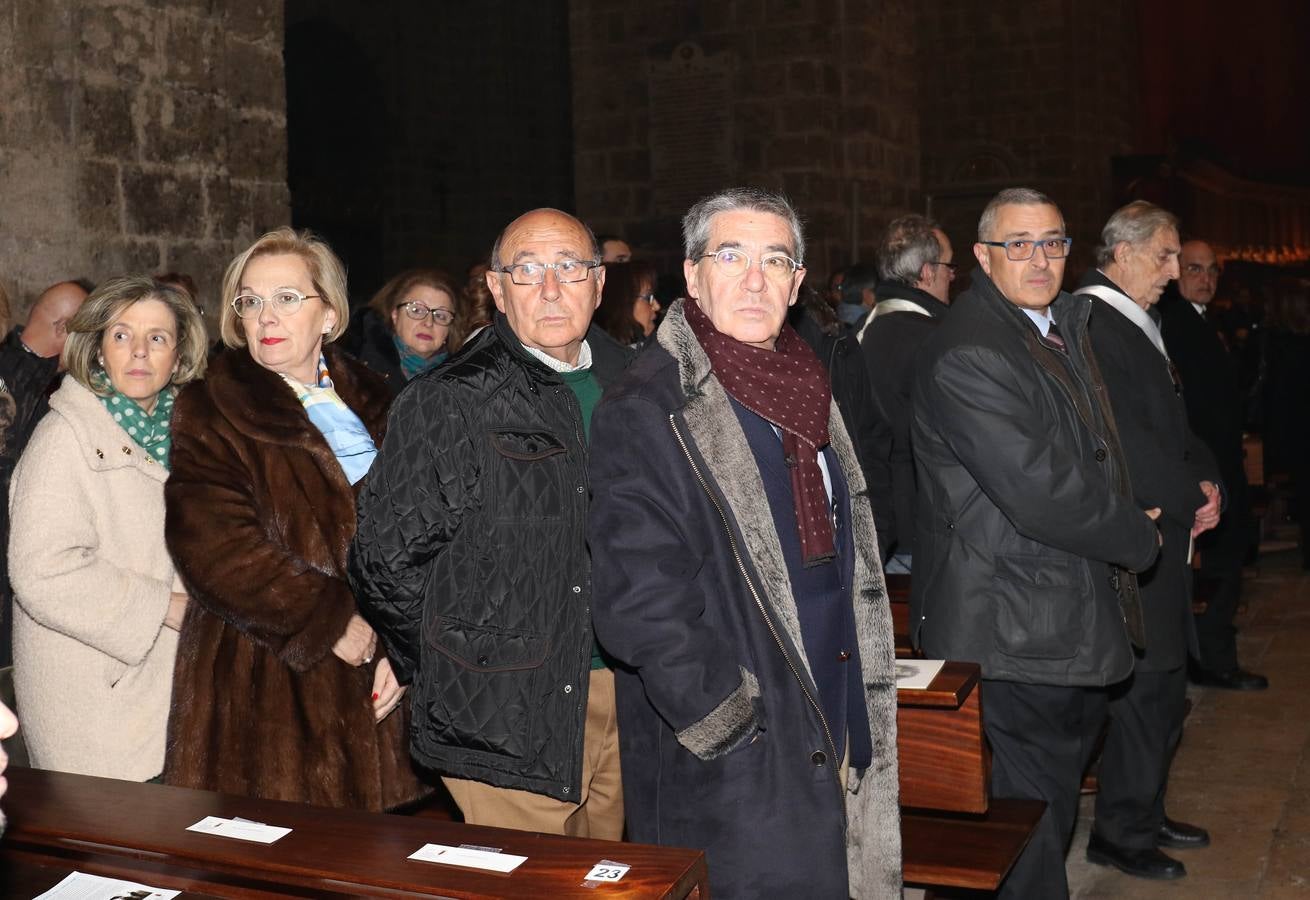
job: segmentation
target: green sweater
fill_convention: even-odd
[[[591,417],[602,395],[602,389],[589,368],[575,371],[556,373],[576,396],[580,407],[585,437],[589,440]],[[597,643],[593,640],[591,666],[593,670],[607,668],[608,666]]]

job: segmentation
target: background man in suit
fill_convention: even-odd
[[[1239,363],[1227,350],[1217,327],[1206,318],[1208,305],[1214,299],[1220,271],[1213,249],[1203,241],[1192,240],[1182,244],[1177,294],[1166,294],[1159,306],[1164,342],[1182,382],[1190,427],[1209,447],[1215,456],[1226,495],[1225,511],[1217,528],[1198,539],[1202,576],[1215,586],[1207,598],[1207,610],[1196,619],[1200,655],[1192,680],[1203,685],[1239,690],[1260,690],[1268,686],[1267,678],[1240,669],[1232,621],[1240,599],[1242,568],[1250,541],[1251,524],[1243,457],[1243,402],[1239,384]]]
[[[930,657],[975,661],[981,665],[984,726],[993,753],[992,790],[995,796],[1041,799],[1048,805],[1036,831],[1001,887],[1000,897],[1050,899],[1068,896],[1064,859],[1076,817],[1080,781],[1106,713],[1105,687],[1130,676],[1134,660],[1129,639],[1141,643],[1142,623],[1133,572],[1150,568],[1158,553],[1159,533],[1148,514],[1133,500],[1125,465],[1086,333],[1091,301],[1059,291],[1070,240],[1060,210],[1043,194],[1023,188],[1001,191],[983,211],[973,249],[981,268],[918,353],[912,397],[912,445],[918,473],[918,511],[910,617],[915,639]]]
[[[891,440],[882,454],[889,460],[892,482],[892,534],[886,536],[894,549],[886,568],[889,573],[905,573],[911,571],[916,506],[914,464],[910,446],[910,398],[915,355],[948,309],[949,290],[956,268],[949,239],[932,220],[914,213],[892,221],[878,251],[878,268],[881,280],[877,288],[878,302],[858,334],[863,355],[872,385],[878,413],[887,426],[883,433]]]
[[[1161,852],[1159,846],[1186,848],[1209,845],[1206,830],[1168,819],[1163,808],[1171,757],[1183,727],[1188,648],[1196,646],[1191,613],[1190,541],[1193,536],[1218,524],[1220,496],[1217,469],[1208,448],[1188,429],[1185,405],[1151,309],[1178,271],[1179,242],[1176,217],[1153,204],[1137,200],[1116,211],[1105,224],[1097,254],[1098,269],[1087,272],[1076,293],[1094,297],[1089,329],[1093,349],[1106,385],[1137,504],[1161,509],[1162,554],[1154,566],[1138,576],[1145,622],[1146,649],[1137,651],[1133,676],[1110,690],[1110,723],[1101,762],[1095,821],[1087,851],[1088,860],[1141,877],[1167,879],[1185,876],[1185,866]]]

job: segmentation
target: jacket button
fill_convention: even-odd
[[[479,666],[486,666],[490,663],[489,657],[485,655],[478,656],[477,662]]]
[[[578,585],[574,585],[572,588],[572,592],[576,594],[581,593],[582,588]]]
[[[827,759],[826,753],[820,749],[812,753],[811,758],[811,762],[817,767],[821,767],[826,763]]]
[[[583,491],[585,490],[583,485],[578,485],[576,488],[576,492],[580,494],[585,492]]]
[[[564,687],[564,692],[567,694],[572,692],[573,687],[570,683]]]
[[[847,661],[851,658],[851,654],[849,650],[844,649],[839,651],[837,655],[837,659],[843,662]]]
[[[1103,462],[1106,458],[1106,451],[1102,448],[1098,448],[1095,452],[1094,456],[1097,462]]]
[[[955,530],[957,524],[948,520],[946,524],[947,530]]]

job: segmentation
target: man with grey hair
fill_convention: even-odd
[[[1158,552],[1157,510],[1143,510],[1132,498],[1125,462],[1088,341],[1089,299],[1060,292],[1069,245],[1062,214],[1049,197],[1027,188],[1002,191],[984,208],[973,252],[981,268],[917,355],[913,388],[911,438],[920,482],[910,623],[916,642],[930,657],[976,661],[982,668],[983,725],[992,751],[992,791],[995,796],[1042,799],[1048,805],[1028,845],[1001,886],[1000,897],[1049,899],[1068,896],[1064,859],[1076,817],[1081,778],[1105,716],[1107,687],[1132,673],[1132,641],[1141,642],[1141,615],[1133,572],[1148,569]]]
[[[594,565],[596,627],[602,646],[622,664],[616,669],[628,834],[635,841],[705,848],[715,897],[900,897],[900,872],[894,645],[867,488],[821,362],[785,320],[805,277],[803,232],[791,204],[766,190],[736,189],[704,198],[684,217],[686,300],[675,302],[648,348],[597,408],[591,474],[594,499],[589,529]]]
[[[439,774],[468,823],[612,840],[622,837],[623,809],[612,674],[592,635],[593,578],[585,538],[588,499],[586,471],[592,413],[604,387],[617,378],[628,358],[594,338],[588,326],[600,300],[605,272],[595,238],[581,221],[557,209],[536,209],[510,223],[496,241],[486,281],[496,303],[496,318],[449,363],[413,379],[394,404],[386,437],[359,500],[358,527],[348,562],[359,607],[384,643],[399,681],[411,684],[411,756]]]
[[[912,563],[916,493],[913,455],[910,447],[911,395],[914,361],[921,345],[931,335],[949,307],[949,287],[956,273],[951,243],[938,224],[925,216],[913,214],[898,218],[889,225],[878,252],[878,269],[882,280],[877,287],[878,303],[857,335],[873,387],[877,412],[885,423],[892,442],[886,451],[892,471],[894,533],[889,536],[893,554],[886,564],[888,573],[909,573]]]
[[[1195,655],[1196,641],[1191,612],[1190,541],[1219,522],[1219,479],[1212,453],[1189,429],[1181,386],[1161,336],[1153,307],[1170,281],[1178,276],[1179,240],[1175,216],[1150,202],[1135,200],[1113,213],[1103,228],[1096,269],[1086,273],[1076,293],[1093,298],[1090,322],[1091,343],[1105,383],[1130,475],[1133,494],[1139,506],[1160,508],[1161,553],[1155,565],[1139,575],[1145,630],[1145,647],[1137,650],[1133,675],[1110,690],[1109,725],[1101,760],[1095,818],[1086,858],[1139,877],[1169,879],[1185,876],[1185,866],[1160,851],[1159,847],[1192,848],[1209,844],[1206,830],[1167,818],[1164,807],[1170,760],[1182,730],[1189,649]]]

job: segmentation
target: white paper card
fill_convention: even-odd
[[[210,816],[186,828],[190,831],[235,839],[268,844],[273,843],[291,832],[291,828],[277,827],[242,819],[227,819]]]
[[[945,660],[897,659],[895,663],[896,685],[897,689],[927,689],[944,666]]]
[[[129,897],[133,900],[170,900],[182,892],[175,890],[156,889],[142,884],[81,873],[74,872],[34,900],[121,900]]]
[[[501,872],[510,872],[526,861],[527,857],[510,854],[496,853],[479,850],[428,843],[410,855],[409,859]]]
[[[598,863],[587,873],[586,880],[606,882],[618,882],[629,871],[630,866],[618,864]]]

